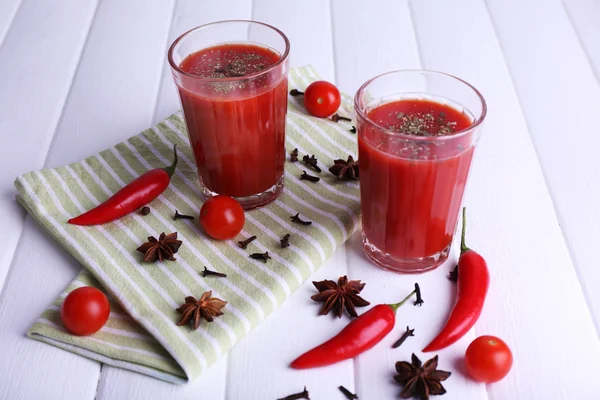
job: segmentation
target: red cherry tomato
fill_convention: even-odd
[[[108,319],[110,312],[110,306],[107,298],[105,294],[99,290],[93,287],[80,287],[69,293],[63,302],[61,308],[61,319],[66,329],[74,335],[84,336],[93,334],[102,328]]]
[[[465,354],[466,368],[469,374],[475,381],[489,383],[495,382],[500,380],[506,376],[510,370],[513,363],[513,358],[511,350],[505,342],[498,338],[493,336],[482,336],[475,339],[468,347]]]
[[[307,87],[304,93],[304,103],[305,107],[310,114],[317,117],[326,117],[336,112],[341,104],[341,98],[339,90],[333,84],[326,81],[315,81]]]
[[[231,239],[240,233],[243,228],[245,221],[245,216],[244,211],[240,204],[234,199],[228,196],[218,195],[207,200],[203,205],[200,211],[200,224],[208,235],[217,240],[226,240]]]

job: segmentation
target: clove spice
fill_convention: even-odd
[[[407,338],[411,336],[415,336],[414,333],[414,329],[410,329],[407,325],[406,331],[403,334],[392,346],[392,348],[397,348],[402,345]]]
[[[298,160],[298,150],[296,147],[290,154],[290,161],[293,162],[297,162]]]
[[[240,248],[245,249],[247,248],[248,244],[249,244],[257,238],[257,237],[254,235],[243,241],[239,241],[237,242]]]
[[[449,280],[455,283],[458,281],[458,263],[451,272],[450,270],[449,276]]]
[[[318,166],[318,162],[317,158],[313,155],[309,157],[310,156],[307,155],[303,156],[303,160],[304,164],[315,171],[320,173],[321,171],[320,167]]]
[[[340,384],[339,389],[344,395],[348,400],[356,400],[360,398],[355,394],[351,393],[348,389],[341,385]]]
[[[227,276],[226,274],[214,271],[208,270],[206,266],[205,266],[203,271],[201,273],[203,277],[210,276],[222,277],[226,277]]]
[[[315,176],[310,175],[305,171],[304,170],[300,177],[300,180],[307,180],[311,182],[315,183],[320,181],[320,178]]]
[[[192,220],[195,218],[192,216],[181,214],[180,214],[177,209],[173,218],[173,220],[183,219]]]
[[[140,213],[145,216],[149,214],[150,212],[150,208],[146,206],[145,206],[141,208]]]
[[[279,400],[296,400],[303,399],[310,400],[309,393],[306,388],[306,387],[303,388],[305,389],[301,392],[294,394],[289,395],[285,397],[278,399]]]
[[[290,217],[292,221],[293,222],[301,224],[307,226],[312,224],[312,221],[307,221],[303,220],[299,217],[299,213],[298,213],[295,215]]]
[[[354,126],[353,125],[349,131],[350,131],[350,132],[355,134],[357,131],[356,127]]]
[[[332,120],[337,123],[339,121],[346,121],[351,122],[352,120],[352,119],[347,117],[341,116],[338,114],[336,113],[331,116],[331,120]]]
[[[415,306],[417,305],[421,306],[424,302],[421,295],[421,291],[418,283],[415,283],[416,300],[414,304]]]
[[[267,260],[271,259],[271,258],[268,253],[268,251],[264,253],[254,253],[249,256],[253,259],[264,261],[262,262],[267,263]]]
[[[289,237],[292,236],[288,233],[280,240],[281,246],[281,248],[284,248],[289,247]]]
[[[294,97],[304,95],[304,92],[302,92],[296,89],[292,89],[290,92],[290,95]]]

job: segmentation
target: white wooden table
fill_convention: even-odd
[[[409,68],[437,69],[460,76],[480,89],[488,101],[489,114],[465,201],[470,210],[469,244],[487,257],[492,273],[491,290],[483,313],[473,332],[440,355],[440,368],[453,371],[444,399],[600,399],[600,266],[600,159],[597,148],[600,144],[600,0],[382,0],[372,1],[313,0],[291,1],[246,0],[212,1],[188,0],[0,0],[0,233],[0,399],[273,399],[308,388],[312,399],[343,399],[336,386],[343,385],[368,400],[396,398],[402,388],[392,383],[394,361],[407,359],[424,345],[442,325],[452,303],[453,289],[445,277],[450,265],[418,277],[395,275],[370,266],[365,260],[356,234],[313,278],[317,280],[345,275],[368,282],[363,295],[373,303],[391,302],[408,292],[416,278],[424,289],[424,307],[402,307],[395,331],[378,347],[354,360],[319,370],[293,371],[286,364],[303,350],[338,332],[348,319],[315,318],[318,307],[308,297],[315,291],[309,282],[202,377],[187,386],[177,386],[95,362],[26,338],[25,330],[78,272],[81,267],[15,203],[13,180],[23,172],[73,162],[116,143],[156,123],[179,107],[165,58],[167,46],[181,33],[200,24],[223,19],[256,19],[282,28],[292,42],[291,66],[313,64],[323,76],[351,94],[367,79],[384,71]],[[510,343],[516,360],[510,375],[501,382],[486,386],[466,380],[460,359],[471,340],[481,334],[495,334]],[[417,335],[395,351],[389,346],[409,324]]]

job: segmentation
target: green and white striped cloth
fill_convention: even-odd
[[[284,301],[355,232],[359,224],[359,188],[357,182],[339,182],[326,170],[334,159],[356,156],[356,136],[349,131],[351,125],[307,116],[300,98],[290,98],[287,122],[287,152],[298,147],[300,154],[315,154],[323,168],[319,183],[298,180],[305,166],[301,162],[285,164],[285,188],[278,200],[263,208],[248,212],[245,227],[239,239],[223,242],[210,240],[199,229],[196,221],[172,219],[174,212],[197,215],[201,202],[196,171],[182,115],[178,112],[156,126],[109,149],[67,166],[28,173],[17,179],[18,200],[38,222],[85,267],[85,271],[78,276],[32,326],[28,333],[30,337],[108,364],[132,370],[175,383],[183,383],[197,377]],[[83,227],[66,224],[67,220],[97,205],[145,171],[170,164],[173,144],[180,148],[180,162],[168,189],[149,205],[153,211],[145,217],[135,213],[103,226]],[[111,303],[111,313],[108,323],[96,334],[86,337],[72,336],[65,331],[60,320],[60,304],[71,290],[84,285],[95,286],[108,292]],[[210,324],[203,321],[198,330],[175,325],[181,315],[174,310],[190,295],[197,297],[209,289],[214,296],[228,301],[223,315]],[[143,263],[136,248],[150,237],[176,231],[183,242],[174,262]],[[302,89],[318,77],[311,66],[290,70],[290,87]],[[299,212],[302,217],[314,221],[311,226],[293,225],[289,217]],[[227,278],[201,277],[204,266],[227,274]],[[269,251],[272,259],[267,263],[249,258],[249,253]],[[235,242],[255,234],[258,238],[244,251]],[[352,109],[350,97],[344,96],[341,113],[349,115]],[[281,250],[279,240],[287,233],[292,234],[289,247]]]

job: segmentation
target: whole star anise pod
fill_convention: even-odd
[[[185,303],[176,310],[183,315],[177,325],[182,326],[191,323],[193,329],[198,329],[202,317],[209,322],[212,322],[215,316],[223,315],[221,310],[228,302],[212,297],[212,291],[208,291],[203,294],[199,300],[192,296],[185,297]]]
[[[343,276],[339,278],[337,283],[331,280],[326,280],[318,282],[313,281],[314,285],[320,293],[311,296],[311,299],[317,302],[324,302],[324,303],[318,315],[326,315],[333,309],[338,318],[342,317],[344,307],[351,317],[357,317],[355,307],[361,307],[368,306],[370,303],[358,295],[366,285],[359,280],[348,280],[347,276]]]
[[[183,241],[177,240],[177,231],[166,235],[163,231],[160,235],[158,240],[152,236],[148,237],[148,241],[137,248],[137,251],[144,253],[144,262],[154,262],[158,260],[161,262],[166,259],[172,261],[176,260],[173,255],[177,252]]]
[[[400,396],[405,399],[413,397],[419,398],[422,400],[429,400],[429,395],[444,395],[446,392],[440,381],[445,381],[451,374],[450,372],[437,370],[438,360],[437,355],[429,360],[422,364],[419,358],[413,352],[412,357],[412,363],[406,362],[397,362],[395,367],[398,374],[394,376],[395,381],[405,386]]]
[[[347,160],[345,161],[341,159],[334,160],[334,165],[328,169],[333,174],[340,180],[352,180],[359,179],[359,160],[354,161],[353,156],[349,155]]]

